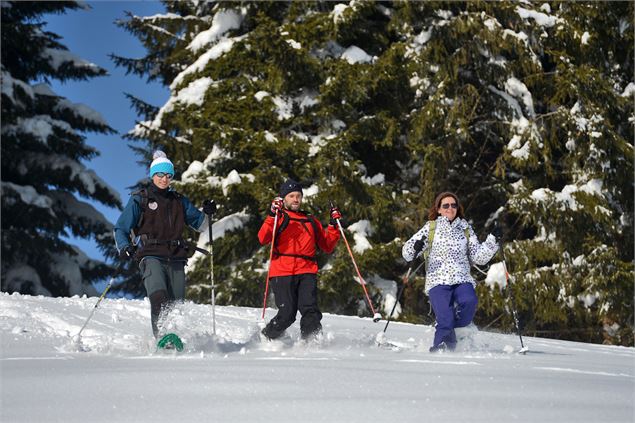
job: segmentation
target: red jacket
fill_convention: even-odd
[[[317,273],[318,269],[317,262],[314,258],[316,254],[316,246],[326,253],[332,253],[340,237],[339,230],[329,225],[325,230],[316,218],[301,212],[296,212],[289,210],[285,210],[282,216],[278,218],[275,244],[269,273],[270,277]],[[271,243],[274,217],[268,216],[259,230],[258,237],[261,244],[265,245]]]

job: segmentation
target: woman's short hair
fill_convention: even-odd
[[[464,210],[462,205],[457,195],[451,192],[445,191],[447,192],[442,192],[435,197],[435,199],[428,212],[428,220],[436,220],[439,214],[438,209],[440,208],[441,202],[444,198],[448,197],[452,197],[456,201],[457,205],[457,217],[464,218]]]

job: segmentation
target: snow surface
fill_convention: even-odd
[[[200,175],[200,173],[207,169],[212,164],[223,159],[230,158],[232,155],[216,145],[212,146],[212,150],[203,162],[195,160],[191,162],[188,168],[181,176],[181,182],[195,182]]]
[[[367,237],[372,236],[374,231],[371,222],[368,220],[360,220],[348,226],[348,230],[353,233],[355,244],[353,247],[353,249],[356,253],[361,254],[368,249],[373,248]]]
[[[298,50],[302,48],[300,43],[292,39],[287,39],[286,42],[293,48]]]
[[[587,45],[590,38],[591,37],[589,33],[585,31],[581,37],[581,44],[583,45]]]
[[[303,188],[303,198],[307,198],[312,197],[318,194],[319,192],[319,188],[317,184],[313,184],[307,188]]]
[[[633,96],[635,93],[635,83],[631,82],[630,82],[622,93],[621,96],[624,97]]]
[[[401,313],[401,305],[397,303],[398,291],[398,287],[395,281],[382,278],[375,274],[374,274],[367,278],[367,282],[373,284],[382,294],[383,301],[378,311],[383,311],[384,315],[388,316],[395,305],[395,308],[392,317],[397,318]]]
[[[497,286],[503,288],[506,286],[507,282],[505,274],[505,265],[501,262],[496,262],[489,267],[485,281],[486,284],[491,287]]]
[[[209,29],[198,34],[196,36],[188,46],[187,48],[195,52],[212,43],[218,40],[227,32],[233,29],[239,29],[244,19],[244,14],[232,9],[220,10],[214,15],[211,26]]]
[[[246,222],[250,220],[250,216],[244,209],[243,211],[225,216],[216,221],[213,222],[212,227],[212,236],[214,240],[224,237],[227,232],[233,231],[242,228]],[[207,251],[209,247],[209,230],[207,229],[200,233],[199,238],[197,243],[197,247]],[[194,263],[198,258],[203,256],[203,253],[197,251],[190,260]],[[186,272],[192,269],[192,267],[186,266]]]
[[[255,179],[255,175],[249,173],[245,174],[238,173],[235,169],[232,169],[226,177],[214,176],[209,176],[207,179],[208,184],[211,186],[217,186],[221,187],[224,196],[227,196],[229,187],[232,185],[239,184],[243,181],[243,178],[252,183]]]
[[[78,103],[73,103],[68,99],[58,96],[48,84],[43,83],[33,85],[31,94],[37,94],[42,96],[57,97],[57,101],[54,110],[60,111],[67,110],[72,112],[77,117],[99,125],[108,126],[108,123],[99,112],[86,105]]]
[[[3,127],[2,132],[3,135],[11,135],[17,132],[32,134],[34,137],[39,139],[42,143],[46,144],[49,136],[53,134],[55,127],[65,132],[74,133],[73,128],[65,121],[54,119],[48,115],[37,115],[26,118],[18,118],[15,125],[7,125]]]
[[[0,184],[1,191],[4,197],[5,189],[9,189],[17,193],[25,204],[31,205],[42,208],[50,208],[52,204],[52,200],[47,196],[42,195],[38,194],[34,187],[30,186],[23,186],[19,185],[9,182],[2,181]],[[13,202],[7,199],[11,203]]]
[[[546,202],[554,200],[559,204],[559,209],[564,211],[567,207],[572,210],[578,210],[579,204],[574,194],[580,191],[590,195],[594,195],[600,197],[604,197],[604,193],[602,190],[602,180],[598,179],[592,179],[581,185],[571,184],[565,185],[561,192],[553,191],[548,188],[541,188],[534,190],[531,194],[531,198],[540,202]]]
[[[516,12],[521,18],[526,19],[532,18],[539,26],[551,27],[555,25],[558,20],[556,17],[552,16],[542,13],[530,10],[520,7],[516,7]]]
[[[525,84],[516,78],[512,77],[505,81],[505,91],[513,97],[521,99],[526,109],[531,117],[535,117],[535,114],[532,96]]]
[[[384,338],[394,346],[375,344],[386,322],[373,323],[371,319],[324,314],[324,338],[308,344],[300,341],[298,323],[294,324],[283,341],[261,341],[257,338],[261,309],[234,307],[216,307],[217,336],[211,334],[211,306],[185,302],[171,314],[170,329],[179,333],[185,341],[184,353],[155,352],[150,332],[148,300],[105,299],[82,334],[80,345],[91,351],[80,352],[71,338],[76,335],[94,306],[96,298],[56,298],[0,294],[0,309],[2,406],[0,413],[1,422],[270,422],[477,422],[633,422],[633,406],[635,349],[524,337],[529,353],[518,354],[518,336],[476,331],[473,348],[452,353],[431,354],[428,350],[433,334],[433,327],[391,322]],[[268,308],[266,320],[276,311]]]
[[[75,68],[85,68],[92,69],[96,71],[100,69],[97,65],[83,59],[66,50],[48,48],[44,48],[41,53],[42,58],[46,59],[51,67],[58,71],[61,66],[68,63]]]
[[[383,173],[379,173],[371,177],[364,176],[361,178],[362,182],[368,185],[380,185],[384,183],[385,181],[385,176]]]
[[[334,23],[336,24],[339,22],[344,20],[343,16],[346,9],[348,9],[351,5],[341,4],[342,3],[335,5],[332,12],[333,18]]]
[[[20,290],[23,285],[28,285],[31,291],[32,292],[38,295],[43,295],[50,296],[51,292],[44,287],[36,270],[32,267],[25,264],[19,264],[12,267],[5,273],[4,278],[5,278],[4,283],[5,289],[16,292]]]
[[[201,72],[210,61],[215,60],[231,50],[236,42],[242,41],[245,37],[240,35],[239,37],[227,38],[221,38],[218,42],[199,57],[195,62],[180,73],[173,81],[170,86],[170,90],[175,90],[181,83],[187,75],[198,72]]]
[[[363,63],[369,63],[373,61],[373,57],[368,54],[362,49],[356,46],[351,46],[342,53],[341,58],[346,61],[350,64]]]
[[[21,88],[24,92],[27,95],[31,98],[34,98],[34,94],[33,90],[30,85],[18,79],[14,79],[10,73],[3,70],[0,73],[0,92],[5,95],[15,103],[16,101],[14,94],[14,87],[17,86]],[[3,5],[6,3],[2,3]]]
[[[272,96],[271,98],[273,102],[276,107],[275,109],[277,114],[277,119],[281,121],[287,119],[293,118],[293,102],[289,99],[282,96]]]

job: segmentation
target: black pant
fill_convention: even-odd
[[[301,334],[303,338],[316,334],[321,330],[321,322],[322,314],[318,308],[317,299],[317,274],[302,274],[300,275],[295,275],[275,277],[271,279],[271,283],[278,312],[276,316],[270,321],[263,332],[267,337],[272,339],[280,336],[296,319],[297,310],[301,312],[302,317],[300,323]]]

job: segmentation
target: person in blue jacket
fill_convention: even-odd
[[[216,210],[213,201],[205,200],[202,213],[188,199],[169,186],[174,174],[174,167],[163,151],[155,151],[149,172],[151,181],[148,187],[133,192],[114,228],[115,243],[121,258],[125,260],[137,260],[146,292],[151,304],[151,321],[153,333],[156,339],[161,335],[160,318],[175,301],[183,300],[185,296],[185,276],[184,267],[188,259],[197,249],[195,245],[182,239],[186,225],[199,232],[208,229],[210,222],[210,216]]]

